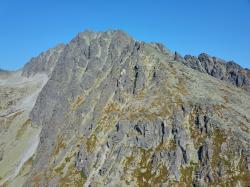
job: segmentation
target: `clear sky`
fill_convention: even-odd
[[[104,31],[110,29],[122,29],[138,40],[161,42],[168,48],[173,51],[177,51],[183,55],[188,54],[197,55],[202,52],[217,56],[227,60],[233,60],[245,67],[250,68],[250,0],[136,0],[47,0],[0,0],[0,68],[4,69],[15,70],[22,67],[31,57],[36,56],[41,52],[60,43],[66,43],[74,37],[79,32],[89,29],[96,31]]]

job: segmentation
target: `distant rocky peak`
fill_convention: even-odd
[[[76,37],[72,39],[70,43],[80,42],[84,40],[86,41],[89,46],[91,44],[89,43],[91,40],[100,39],[102,38],[103,39],[115,40],[124,42],[125,41],[130,41],[134,39],[131,37],[125,32],[121,30],[112,30],[104,32],[94,32],[90,30],[86,30],[86,31],[78,33]]]
[[[31,58],[31,60],[23,67],[22,72],[22,76],[28,77],[36,75],[38,73],[44,73],[50,76],[53,70],[59,59],[61,54],[63,51],[66,45],[62,44],[57,45],[57,46],[46,51],[41,53],[41,54],[36,57]]]
[[[213,57],[205,53],[201,53],[198,57],[187,55],[183,58],[179,55],[176,52],[175,56],[175,60],[180,61],[187,66],[197,70],[201,72],[206,73],[216,78],[230,83],[236,86],[244,89],[249,92],[250,90],[250,71],[247,69],[242,68],[242,67],[233,61],[230,61],[226,62],[226,61],[216,57]]]

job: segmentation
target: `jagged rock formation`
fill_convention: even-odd
[[[225,62],[224,60],[214,57],[212,57],[204,53],[200,54],[197,59],[197,57],[189,55],[187,55],[183,58],[177,53],[175,53],[175,59],[182,62],[186,65],[201,72],[206,73],[218,79],[229,82],[230,83],[246,90],[250,93],[250,70],[246,69],[244,69],[233,61]]]
[[[23,68],[22,72],[22,76],[27,77],[33,76],[39,73],[44,73],[50,76],[53,70],[59,59],[60,55],[65,47],[62,43],[54,48],[52,48],[47,51],[42,53],[37,57],[32,58]]]
[[[29,117],[32,124],[41,127],[40,141],[27,176],[24,186],[172,186],[176,185],[185,186],[230,186],[247,186],[249,182],[250,162],[249,132],[250,124],[250,95],[248,91],[249,72],[234,64],[227,63],[218,65],[219,60],[203,54],[197,58],[188,56],[184,58],[167,50],[163,45],[155,43],[147,43],[136,41],[122,31],[95,32],[87,31],[77,35],[69,44],[44,53],[24,67],[22,75],[30,78],[45,71],[49,79],[37,98]],[[6,185],[12,184],[8,181]]]

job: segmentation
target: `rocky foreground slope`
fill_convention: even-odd
[[[169,51],[160,44],[154,43],[147,43],[136,41],[122,31],[94,32],[87,31],[79,34],[66,45],[60,45],[32,59],[20,72],[0,77],[1,99],[0,138],[1,142],[0,146],[0,185],[7,186],[172,186],[250,186],[250,72],[231,62],[227,63],[217,58],[202,54],[197,58],[192,56],[182,57]],[[26,155],[20,158],[15,157],[9,158],[12,150],[23,150],[14,155]],[[28,131],[26,126],[36,129],[35,133],[22,135]],[[31,138],[35,134],[40,135],[38,144]],[[21,142],[17,137],[26,137],[26,141]],[[32,95],[32,99],[22,105],[19,101],[23,103]],[[12,143],[7,142],[5,137],[10,139]],[[28,145],[25,150],[21,145]],[[15,81],[14,76],[20,77]]]

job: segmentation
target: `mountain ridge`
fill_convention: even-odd
[[[226,81],[238,87],[240,87],[250,92],[250,70],[241,66],[234,61],[230,61],[226,62],[226,61],[217,57],[211,56],[205,53],[201,53],[198,57],[190,55],[186,55],[183,57],[176,52],[173,53],[162,44],[158,43],[150,42],[158,50],[164,53],[170,53],[174,56],[174,60],[181,61],[187,66],[197,70],[201,72],[206,73],[216,78],[221,80]],[[23,73],[21,75],[29,77],[29,72],[38,73],[35,71],[46,72],[46,66],[50,65],[52,70],[58,60],[60,53],[64,48],[64,44],[60,44],[55,47],[50,49],[31,59],[22,69]],[[54,53],[58,53],[57,59],[52,59],[53,63],[48,63],[36,62],[39,61],[50,61],[45,58]],[[90,30],[86,30],[86,31],[79,33],[71,42],[81,35],[93,33],[97,33],[99,34],[103,32],[94,32]],[[127,33],[121,30],[110,30],[105,33],[111,33],[120,32],[125,35],[129,36]],[[38,68],[38,70],[32,70],[32,64],[35,64],[34,67]],[[40,71],[39,70],[39,66],[41,66]],[[51,68],[49,73],[51,75]]]

